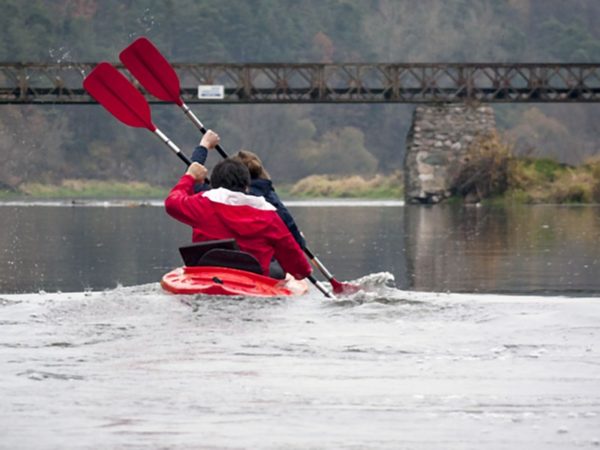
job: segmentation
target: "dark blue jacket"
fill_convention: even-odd
[[[302,249],[306,246],[305,240],[301,234],[291,214],[279,198],[274,188],[271,180],[259,179],[252,179],[249,194],[256,196],[262,196],[277,209],[277,212]],[[209,151],[204,146],[197,146],[192,155],[192,161],[197,162],[204,165]],[[210,185],[206,183],[195,186],[195,191],[198,192],[210,189]]]
[[[202,146],[197,145],[194,150],[191,158],[192,162],[197,162],[204,165],[206,161],[208,153],[208,149]],[[209,181],[201,184],[196,183],[193,190],[197,193],[203,191],[209,190],[210,186]]]

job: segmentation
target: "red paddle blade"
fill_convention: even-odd
[[[161,100],[175,103],[182,107],[183,102],[180,96],[180,82],[176,73],[170,64],[150,40],[144,37],[140,37],[122,51],[119,56],[121,61],[149,93]]]
[[[347,294],[347,295],[355,293],[363,289],[359,286],[353,284],[340,282],[332,278],[330,281],[334,293],[339,294]]]
[[[143,95],[132,85],[128,79],[113,66],[105,61],[96,66],[84,80],[83,83],[85,90],[116,118],[127,125],[134,127],[146,128],[154,132],[157,127],[152,123],[150,107]]]

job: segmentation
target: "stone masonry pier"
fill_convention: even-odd
[[[472,143],[495,133],[496,127],[494,111],[490,106],[453,105],[446,104],[433,106],[419,106],[414,110],[412,125],[407,138],[404,166],[405,186],[405,198],[408,203],[437,203],[452,195],[455,180],[465,160],[467,151]]]

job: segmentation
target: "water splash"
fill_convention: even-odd
[[[366,275],[358,279],[353,281],[352,284],[356,284],[360,286],[364,289],[373,290],[381,288],[390,288],[395,287],[395,278],[393,274],[389,272],[379,272]]]
[[[144,11],[142,16],[136,19],[136,22],[140,29],[136,32],[129,34],[129,38],[133,39],[135,37],[141,34],[145,34],[151,31],[154,27],[156,23],[155,15],[151,14],[150,8],[146,8]]]
[[[56,49],[51,47],[48,51],[49,55],[52,59],[54,62],[59,63],[59,64],[68,59],[70,60],[71,58],[71,50],[65,47],[66,46],[62,46]]]

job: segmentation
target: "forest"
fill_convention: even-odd
[[[0,0],[0,62],[118,62],[118,52],[139,36],[148,36],[172,62],[547,62],[600,62],[600,3],[596,0],[421,0]],[[219,131],[223,147],[233,152],[245,147],[259,154],[275,179],[287,182],[318,174],[359,175],[389,174],[402,167],[405,142],[414,106],[401,104],[315,105],[191,105],[206,126]],[[0,116],[0,188],[16,188],[26,182],[54,183],[66,179],[140,181],[168,186],[184,168],[148,131],[124,127],[97,105],[1,105]],[[497,126],[518,152],[536,157],[548,157],[567,164],[578,164],[599,153],[600,107],[594,104],[531,104],[495,106]],[[201,137],[175,107],[160,105],[152,107],[155,121],[188,155]],[[209,164],[219,160],[212,155]]]

